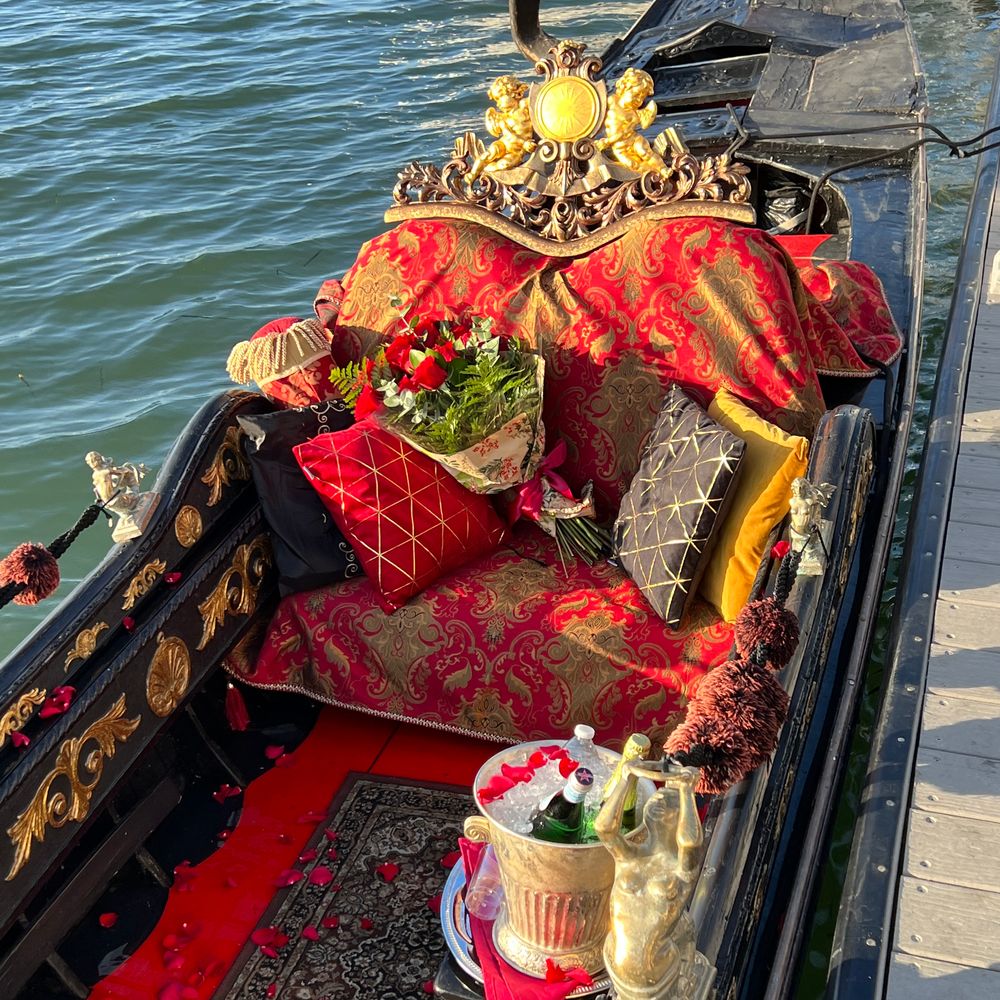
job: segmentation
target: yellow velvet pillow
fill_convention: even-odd
[[[789,510],[791,482],[806,473],[808,461],[808,442],[806,438],[791,435],[764,420],[728,390],[720,389],[708,410],[709,417],[746,442],[744,456],[724,521],[716,525],[710,558],[700,584],[701,595],[717,608],[726,621],[733,622],[747,601],[771,532]]]

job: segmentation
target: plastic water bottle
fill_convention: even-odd
[[[594,822],[602,804],[604,786],[613,774],[614,768],[600,753],[594,742],[596,733],[594,727],[584,724],[579,724],[574,727],[574,735],[565,745],[565,749],[573,760],[577,761],[579,765],[588,769],[594,776],[594,782],[584,801],[584,822],[582,838],[584,842],[596,839],[596,835],[593,831]]]
[[[466,908],[472,916],[485,921],[493,921],[499,915],[504,896],[497,859],[492,845],[487,845],[482,852],[478,863],[470,879],[465,899]]]

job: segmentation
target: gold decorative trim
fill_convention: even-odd
[[[102,775],[105,760],[114,757],[117,743],[124,743],[139,726],[141,716],[125,720],[126,700],[123,693],[105,716],[93,723],[81,737],[68,739],[61,744],[57,753],[54,767],[44,779],[27,807],[7,831],[16,853],[5,881],[11,881],[28,862],[34,841],[43,842],[48,828],[59,829],[69,821],[80,822],[88,815],[92,795]],[[58,790],[49,794],[53,785],[61,777],[70,785],[67,791]],[[97,746],[83,758],[84,750],[90,742]]]
[[[130,610],[139,598],[145,595],[151,588],[157,579],[166,569],[166,562],[156,558],[143,567],[131,581],[125,592],[122,610]]]
[[[77,660],[86,660],[94,653],[97,643],[97,636],[103,631],[110,627],[107,623],[99,620],[93,627],[84,629],[77,636],[74,647],[67,654],[64,666],[64,672],[68,671],[70,665]]]
[[[534,252],[556,258],[573,257],[591,252],[625,234],[637,221],[646,220],[654,221],[693,216],[720,218],[747,225],[754,224],[756,217],[754,209],[749,205],[689,201],[646,208],[626,219],[621,219],[594,233],[566,243],[558,243],[523,229],[505,217],[476,206],[438,203],[395,207],[385,211],[385,222],[396,222],[411,219],[435,219],[446,218],[459,219],[480,224]]]
[[[212,639],[218,626],[224,622],[228,614],[250,615],[255,610],[260,585],[268,568],[273,563],[268,535],[261,534],[248,543],[240,545],[236,550],[231,566],[224,571],[211,593],[198,607],[203,620],[203,634],[196,648],[202,651]]]
[[[146,697],[148,705],[155,715],[162,718],[170,715],[181,701],[188,689],[191,673],[191,658],[186,644],[177,637],[164,637],[162,633],[158,636],[158,645],[148,668],[146,680]]]
[[[642,132],[651,126],[657,114],[652,76],[633,67],[627,68],[610,93],[598,76],[602,60],[584,55],[585,45],[560,41],[535,68],[546,79],[529,87],[511,75],[496,78],[487,95],[496,105],[486,111],[485,128],[496,140],[488,145],[470,131],[456,140],[451,159],[442,167],[414,162],[401,171],[385,221],[413,218],[459,218],[481,223],[532,249],[557,256],[577,255],[616,238],[636,216],[661,219],[685,215],[709,215],[751,223],[749,167],[732,159],[732,150],[699,159],[688,150],[677,128],[667,128],[651,142]]]
[[[37,707],[44,703],[46,696],[45,689],[34,688],[20,696],[0,717],[0,747],[2,747],[11,733],[19,731],[31,717]]]
[[[250,479],[251,473],[249,465],[242,451],[241,444],[244,433],[238,425],[232,425],[226,429],[224,439],[205,473],[200,480],[210,487],[210,494],[206,504],[210,507],[216,505],[220,500],[225,487],[237,480],[245,481]]]
[[[202,535],[203,525],[201,515],[197,508],[191,505],[185,505],[179,511],[174,522],[174,530],[179,543],[185,548],[191,548]]]

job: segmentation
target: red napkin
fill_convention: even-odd
[[[592,985],[592,978],[582,969],[566,970],[566,979],[561,982],[547,982],[527,975],[515,969],[503,960],[498,954],[493,941],[493,923],[469,916],[475,950],[484,978],[485,1000],[563,1000],[574,990],[583,985]],[[467,880],[475,869],[480,854],[486,845],[461,838],[459,842]]]

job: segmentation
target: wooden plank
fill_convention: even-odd
[[[959,697],[982,701],[1000,702],[1000,652],[989,650],[958,649],[946,647],[935,643],[932,647],[928,668],[927,690],[942,697]]]
[[[1000,567],[1000,535],[993,527],[977,524],[969,524],[956,520],[948,524],[944,556],[948,559],[958,559],[989,564]],[[1000,493],[996,497],[996,501],[1000,506]],[[999,567],[996,574],[1000,575]]]
[[[966,398],[963,419],[963,427],[972,427],[988,429],[1000,429],[1000,399],[979,399],[970,396]]]
[[[1000,528],[1000,497],[994,491],[956,486],[952,493],[952,504],[948,520],[971,524],[987,525]],[[975,434],[983,433],[976,430]]]
[[[978,366],[979,346],[978,342],[973,354],[968,381],[968,392],[976,397],[1000,399],[1000,375],[996,372]],[[988,344],[984,343],[983,353],[992,353],[994,337],[990,336]],[[981,330],[977,326],[977,337]]]
[[[947,598],[939,598],[936,607],[933,641],[947,646],[979,650],[993,648],[1000,648],[1000,616],[984,613],[982,606]]]
[[[1000,490],[1000,470],[996,461],[962,454],[960,450],[957,462],[955,481],[968,488]],[[990,415],[1000,404],[1000,400],[996,400],[991,405]],[[976,426],[986,426],[982,424]]]
[[[920,748],[936,750],[1000,760],[1000,705],[991,702],[930,694],[925,697],[920,738]]]
[[[904,876],[901,880],[897,907],[896,948],[908,954],[984,969],[1000,965],[1000,893],[947,885]]]
[[[915,810],[985,819],[1000,824],[1000,761],[920,747],[917,755],[912,803]]]
[[[960,455],[990,460],[996,463],[1000,463],[1000,441],[989,434],[980,434],[976,435],[969,435],[968,438],[963,437],[960,446]],[[994,400],[1000,402],[1000,376],[998,376],[998,383]],[[1000,469],[997,469],[997,489],[1000,489]]]
[[[887,1000],[948,1000],[994,1000],[1000,996],[1000,972],[975,968],[894,952],[892,958],[889,974]]]
[[[974,344],[973,363],[973,369],[978,372],[987,372],[1000,374],[1000,344],[996,343],[991,337],[985,337],[981,340],[976,340]]]
[[[1000,571],[994,566],[988,563],[984,563],[945,559],[942,565],[940,584],[940,597],[945,598],[959,598],[962,602],[1000,608]]]
[[[1000,888],[1000,826],[988,820],[911,810],[903,868],[905,874],[931,881],[997,892]]]

